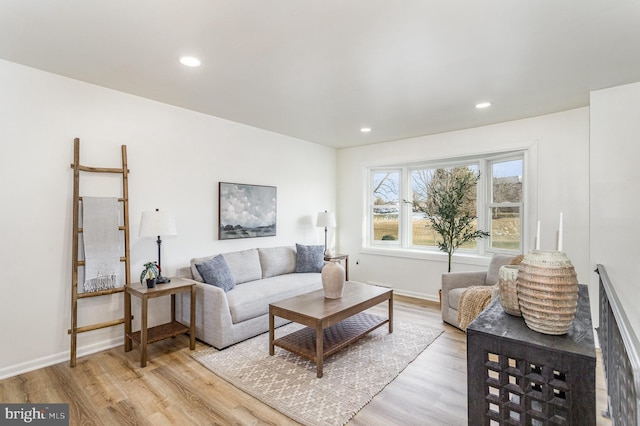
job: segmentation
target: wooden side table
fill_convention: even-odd
[[[349,282],[349,276],[348,261],[349,255],[345,254],[334,254],[336,255],[326,256],[324,258],[325,261],[330,261],[335,260],[340,261],[344,260],[345,262],[345,280]]]
[[[172,278],[171,282],[157,285],[153,290],[141,285],[132,284],[125,286],[125,352],[131,351],[133,341],[140,345],[140,366],[145,368],[147,361],[147,344],[189,332],[190,338],[190,349],[195,350],[195,325],[196,287],[194,282],[178,278]],[[148,299],[153,298],[171,295],[171,322],[149,328],[147,324],[148,314]],[[191,292],[190,307],[190,326],[188,327],[175,320],[175,294],[184,292]],[[132,332],[131,321],[131,295],[141,298],[141,331]]]

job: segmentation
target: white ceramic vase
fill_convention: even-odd
[[[505,265],[499,268],[499,282],[500,302],[506,313],[520,317],[521,313],[518,300],[517,289],[517,281],[519,269],[519,265]]]
[[[326,298],[333,299],[337,299],[342,297],[342,295],[345,283],[345,269],[338,260],[330,260],[322,269],[321,274],[324,294]]]

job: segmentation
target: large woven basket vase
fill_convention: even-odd
[[[517,279],[519,271],[519,265],[502,265],[499,270],[499,282],[498,280],[499,287],[500,303],[506,313],[520,317],[521,315],[517,293]]]
[[[577,309],[578,291],[578,282],[575,270],[567,256],[564,252],[554,251],[532,250],[520,263],[517,284],[517,292],[519,305],[522,315],[528,327],[538,332],[551,335],[561,335],[567,333]]]

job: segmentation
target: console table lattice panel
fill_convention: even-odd
[[[566,380],[566,373],[552,366],[537,364],[526,359],[518,359],[505,355],[485,352],[485,364],[484,377],[486,385],[485,390],[485,412],[491,424],[526,425],[535,424],[570,424],[571,387]]]
[[[560,336],[545,335],[529,329],[521,318],[506,314],[496,298],[467,329],[468,409],[469,425],[595,425],[595,373],[596,357],[587,286],[580,285],[578,312],[567,334]]]

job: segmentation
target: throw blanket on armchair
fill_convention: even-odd
[[[473,286],[469,287],[462,293],[458,307],[458,320],[461,329],[465,331],[469,324],[487,307],[491,300],[493,291],[497,288],[497,285],[493,286]]]

